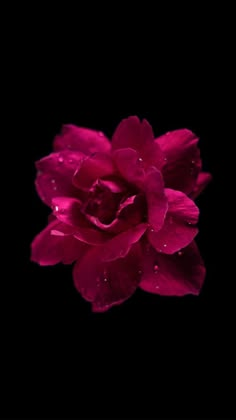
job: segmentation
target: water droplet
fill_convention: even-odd
[[[195,160],[192,160],[191,163],[194,164],[195,164]]]
[[[59,207],[57,206],[55,206],[54,209],[57,213],[59,211]]]
[[[181,252],[180,250],[178,253],[179,256],[182,256],[183,254],[182,250]]]
[[[165,156],[164,161],[167,161],[167,158]]]
[[[63,157],[60,156],[58,159],[59,164],[60,163],[63,163],[64,161]]]
[[[164,244],[163,247],[166,248],[167,246],[167,244]]]
[[[154,229],[152,228],[149,230],[152,232],[154,232]]]
[[[191,225],[193,223],[189,222],[188,221],[188,225]]]
[[[108,278],[104,277],[103,281],[104,279],[104,282],[106,282],[108,281]]]
[[[102,137],[104,136],[103,132],[99,131],[101,132],[98,132],[99,136]]]
[[[55,187],[54,185],[53,190],[56,191],[57,189],[56,185]]]
[[[143,162],[143,160],[140,156],[138,159],[138,162]]]
[[[56,182],[55,179],[52,179],[51,182],[53,184]]]
[[[156,263],[153,268],[154,272],[154,274],[157,274],[159,269],[158,265]]]
[[[157,285],[154,287],[157,289],[159,289],[159,286]]]

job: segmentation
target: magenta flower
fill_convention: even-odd
[[[36,182],[37,191],[43,202],[52,208],[52,214],[47,227],[34,238],[32,245],[32,260],[41,265],[53,265],[60,262],[70,264],[74,262],[73,275],[75,287],[87,301],[91,302],[93,311],[101,312],[128,299],[138,287],[146,291],[162,295],[177,296],[188,294],[199,294],[205,275],[204,264],[194,241],[198,230],[196,226],[199,214],[199,210],[193,201],[211,180],[211,174],[201,172],[200,152],[197,145],[198,139],[192,132],[186,129],[175,130],[155,139],[151,126],[146,120],[140,121],[135,115],[122,121],[117,128],[110,143],[103,133],[70,125],[64,126],[61,134],[54,139],[54,152],[36,163],[38,171]]]

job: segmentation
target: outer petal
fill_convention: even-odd
[[[78,192],[72,184],[72,177],[75,171],[79,165],[81,160],[85,156],[80,152],[65,151],[58,153],[53,153],[46,157],[36,162],[36,166],[38,170],[37,177],[35,182],[37,191],[40,197],[44,203],[50,206],[52,198],[59,195],[66,196],[78,196]]]
[[[182,296],[188,294],[193,294],[198,295],[202,286],[205,276],[205,266],[194,241],[189,246],[176,254],[170,256],[157,253],[154,248],[150,247],[143,255],[142,278],[140,286],[145,291],[162,295],[175,296]]]
[[[201,168],[201,162],[199,149],[197,148],[198,139],[194,133],[186,129],[182,129],[178,130],[172,131],[156,139],[155,142],[161,147],[166,159],[166,164],[162,171],[166,187],[168,187],[185,192],[187,194],[191,193],[194,187],[198,175]]]
[[[97,153],[93,156],[88,157],[81,161],[79,166],[73,177],[73,184],[78,188],[83,190],[88,191],[92,184],[99,178],[112,175],[115,173],[116,169],[114,165],[111,157],[109,154],[101,153]]]
[[[62,126],[62,133],[56,136],[54,142],[54,150],[57,151],[68,149],[79,151],[83,152],[86,156],[96,152],[108,152],[111,148],[111,144],[104,134],[101,132],[80,127],[70,124]]]
[[[160,172],[154,168],[146,175],[145,181],[145,187],[146,195],[148,210],[148,222],[156,232],[162,227],[167,210],[168,206],[168,201],[166,196],[164,192],[164,186],[162,177]]]
[[[199,211],[194,202],[181,192],[169,189],[165,189],[165,193],[168,200],[168,211],[162,228],[157,233],[152,229],[149,230],[148,235],[149,241],[158,252],[163,252],[167,254],[172,254],[185,247],[191,242],[198,232],[198,229],[194,225],[198,222]]]
[[[79,258],[81,258],[84,252],[88,250],[88,246],[79,241],[70,235],[52,235],[51,232],[53,230],[61,229],[61,223],[56,220],[52,222],[41,232],[35,237],[31,245],[31,260],[43,266],[48,265],[54,265],[60,262],[66,264],[70,264]]]
[[[53,207],[54,213],[58,220],[66,224],[68,228],[72,227],[71,234],[77,239],[88,244],[97,245],[102,243],[110,239],[110,235],[103,232],[97,230],[93,226],[85,217],[80,211],[80,202],[76,199],[65,197],[58,197],[53,199]],[[59,229],[56,230],[59,232]]]
[[[205,189],[208,184],[212,179],[212,175],[209,173],[205,172],[201,172],[198,176],[195,187],[190,195],[190,197],[194,199],[199,196],[204,189]]]
[[[130,250],[133,244],[139,241],[141,237],[145,232],[147,228],[147,223],[142,223],[119,234],[110,240],[104,245],[103,250],[103,255],[102,257],[103,261],[112,261],[118,258],[122,258],[126,256]]]
[[[138,159],[143,162],[144,165],[157,167],[159,170],[164,164],[164,156],[158,144],[154,142],[154,136],[152,128],[148,121],[144,119],[141,122],[138,117],[134,116],[122,120],[118,126],[113,136],[112,141],[112,147],[113,151],[126,148],[130,148],[136,151]]]
[[[74,265],[73,275],[75,286],[77,289],[86,300],[92,303],[93,312],[102,312],[107,310],[113,306],[119,304],[129,298],[134,292],[139,284],[140,278],[139,265],[141,253],[139,244],[135,244],[127,256],[123,258],[110,262],[102,262],[102,258],[103,252],[102,247],[96,247],[91,249],[88,253],[84,255],[83,259]]]

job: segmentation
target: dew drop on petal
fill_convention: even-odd
[[[103,137],[104,135],[102,131],[101,131],[97,133],[100,135],[98,136]]]
[[[138,162],[143,162],[143,160],[140,156],[138,159]]]
[[[164,244],[163,247],[166,248],[167,246],[167,244]]]
[[[154,232],[154,229],[152,227],[150,231],[153,232]]]
[[[157,274],[159,269],[158,265],[156,263],[153,268],[154,272],[154,274]]]
[[[157,285],[154,287],[157,289],[159,289],[159,286]]]
[[[52,179],[51,182],[53,184],[55,184],[56,180],[55,182],[55,179]]]
[[[181,252],[180,250],[178,253],[179,256],[182,256],[183,254],[182,250]]]
[[[57,189],[56,185],[55,187],[54,185],[53,190],[56,191]]]
[[[59,164],[60,163],[63,163],[64,161],[63,157],[60,156],[58,159]]]
[[[188,225],[191,225],[193,223],[189,222],[188,221]]]
[[[165,163],[167,160],[166,156],[164,159]]]
[[[55,206],[54,209],[57,213],[59,211],[59,207],[57,206]]]
[[[195,164],[195,160],[192,160],[191,163],[194,164]]]

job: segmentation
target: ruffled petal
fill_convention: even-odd
[[[198,295],[203,284],[205,276],[205,269],[203,261],[200,255],[196,244],[193,241],[190,245],[177,253],[172,255],[166,255],[157,253],[155,249],[150,246],[145,247],[143,254],[142,277],[140,288],[148,292],[162,295],[175,296],[182,296],[188,294]]]
[[[197,136],[189,130],[185,129],[179,129],[165,134],[155,140],[155,142],[159,145],[165,156],[166,163],[162,170],[166,188],[167,187],[185,192],[187,194],[191,193],[194,187],[197,178],[201,168],[200,152],[197,146],[198,140]]]
[[[95,181],[100,178],[113,175],[115,173],[116,169],[114,165],[111,157],[109,154],[101,153],[97,153],[93,156],[87,157],[81,161],[79,166],[73,177],[73,184],[78,188],[87,192]]]
[[[78,192],[72,183],[72,179],[73,175],[80,163],[84,156],[81,152],[63,151],[59,153],[53,153],[46,157],[36,162],[36,167],[38,171],[35,183],[37,192],[44,203],[50,206],[52,198],[60,195],[65,196],[78,196]]]
[[[138,242],[147,229],[147,223],[143,223],[129,229],[128,230],[117,235],[108,241],[103,247],[103,253],[102,257],[103,261],[112,261],[126,256],[134,243]]]
[[[56,136],[54,142],[54,150],[57,151],[68,149],[79,151],[83,152],[86,156],[96,152],[108,152],[111,148],[111,144],[104,134],[100,132],[93,130],[76,126],[71,124],[63,125],[61,133]]]
[[[92,303],[92,308],[94,312],[103,312],[115,305],[117,305],[128,299],[135,291],[138,286],[140,279],[140,275],[139,264],[141,256],[140,248],[140,244],[135,244],[126,257],[109,262],[102,262],[103,250],[102,246],[93,248],[77,263],[75,264],[73,272],[74,284],[77,289],[86,300]]]
[[[31,260],[43,266],[50,265],[54,265],[60,262],[66,264],[70,264],[74,261],[82,257],[82,256],[89,248],[89,247],[76,239],[68,233],[64,235],[55,235],[50,232],[54,230],[55,232],[63,230],[61,223],[56,220],[52,222],[42,231],[35,237],[31,245]]]
[[[113,154],[115,163],[121,175],[125,180],[141,189],[143,188],[143,184],[145,176],[145,169],[139,157],[138,153],[134,149],[128,148],[123,149],[115,150]]]
[[[165,194],[168,200],[168,211],[162,228],[157,232],[153,229],[149,229],[148,236],[149,241],[158,252],[163,252],[167,254],[172,254],[185,247],[190,244],[198,232],[198,229],[194,225],[198,222],[199,211],[194,202],[183,193],[169,189],[165,189]]]
[[[164,185],[161,173],[154,168],[146,175],[144,184],[146,195],[147,204],[148,210],[148,221],[152,228],[156,231],[160,230],[164,222],[164,219],[167,211],[168,205],[168,201],[164,191]]]
[[[209,173],[205,172],[201,172],[198,176],[197,180],[194,188],[190,195],[191,198],[194,199],[200,195],[201,193],[206,187],[212,179],[212,175]]]
[[[164,156],[158,144],[154,142],[154,136],[152,128],[148,121],[144,119],[141,122],[137,116],[132,116],[126,119],[123,119],[116,129],[112,139],[112,150],[115,151],[116,150],[130,148],[136,151],[138,159],[142,162],[144,166],[154,166],[158,169],[161,169],[165,162],[164,160]]]

